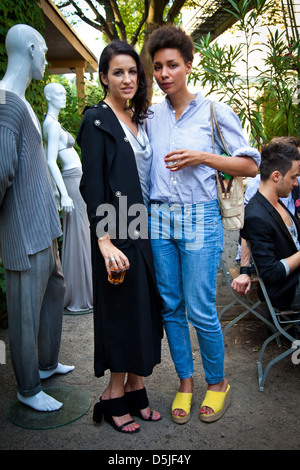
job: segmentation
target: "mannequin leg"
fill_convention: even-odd
[[[7,295],[8,319],[9,324],[10,346],[12,361],[18,385],[18,399],[27,405],[39,411],[50,411],[61,408],[62,404],[45,394],[41,389],[38,361],[36,352],[37,338],[39,333],[40,315],[45,291],[46,291],[49,277],[53,268],[53,259],[51,247],[30,257],[31,269],[24,271],[6,271]],[[57,367],[57,363],[51,366]]]

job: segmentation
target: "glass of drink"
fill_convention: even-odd
[[[119,272],[118,273],[112,265],[111,267],[112,263],[110,263],[111,274],[109,275],[108,276],[108,281],[112,284],[116,285],[120,285],[123,281],[126,273],[126,270]]]

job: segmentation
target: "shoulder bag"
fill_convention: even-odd
[[[244,196],[243,177],[234,177],[225,175],[216,169],[216,177],[218,198],[220,207],[220,210],[222,218],[223,228],[227,230],[238,230],[242,228],[244,224]],[[214,126],[213,122],[215,121],[217,129],[221,139],[223,147],[227,155],[230,157],[227,146],[220,129],[216,116],[213,102],[211,102],[210,116],[211,120],[213,153],[215,153],[215,139]]]

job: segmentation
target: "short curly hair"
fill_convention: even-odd
[[[153,60],[155,54],[158,50],[167,48],[176,49],[179,51],[185,62],[193,62],[194,54],[194,45],[192,39],[180,28],[170,25],[167,25],[159,27],[152,32],[147,42],[147,48],[150,55]]]

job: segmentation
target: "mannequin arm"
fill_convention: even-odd
[[[55,122],[49,127],[46,140],[46,153],[47,163],[51,174],[55,182],[60,193],[60,200],[61,210],[67,212],[71,212],[74,207],[73,201],[69,196],[57,163],[58,149],[59,142],[60,124]]]

